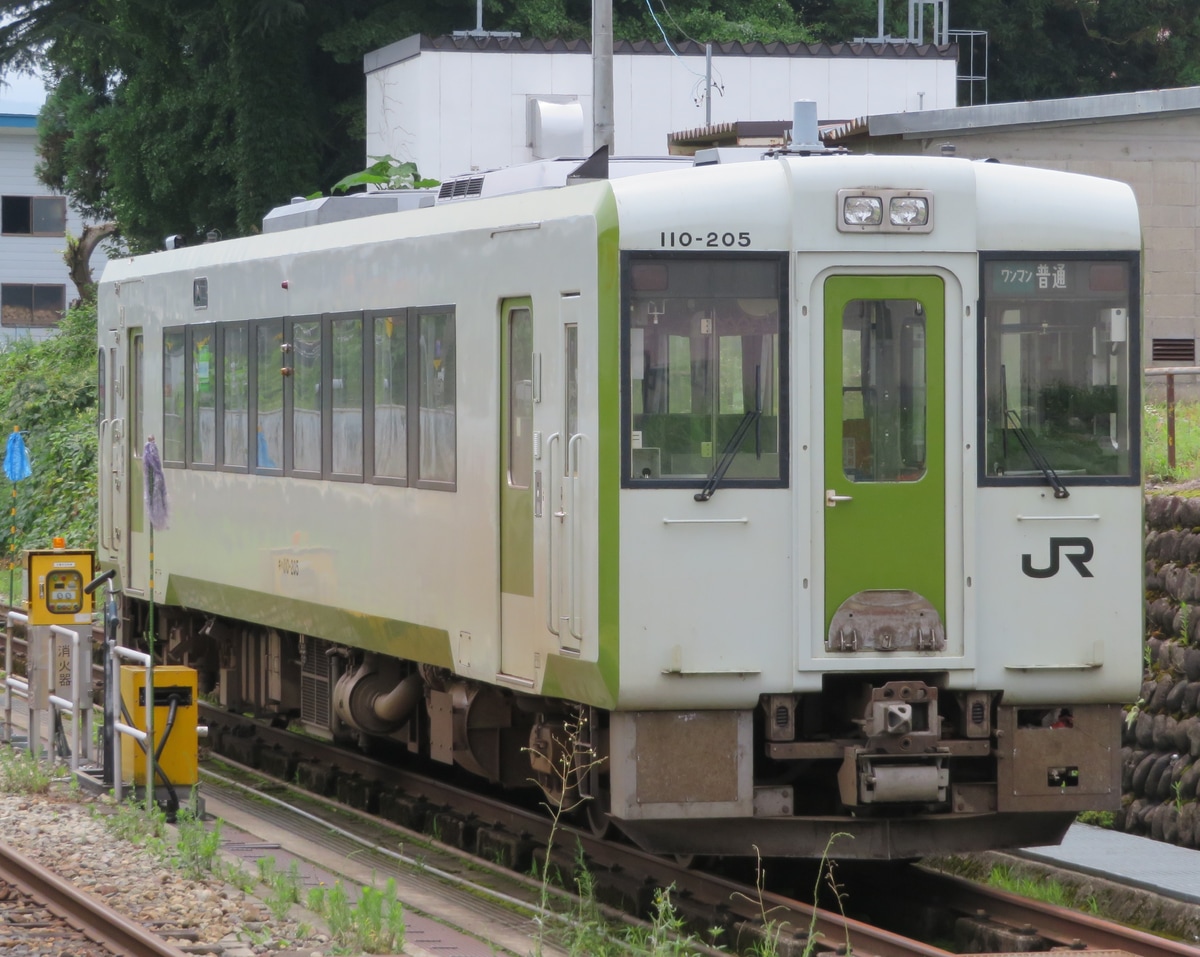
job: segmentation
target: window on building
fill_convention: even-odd
[[[12,235],[61,236],[65,235],[66,202],[64,197],[50,196],[39,197],[23,196],[5,196],[0,199],[0,232]]]
[[[0,325],[13,328],[35,328],[56,326],[62,317],[65,307],[65,285],[9,284],[0,285]]]

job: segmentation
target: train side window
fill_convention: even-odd
[[[372,367],[373,371],[373,473],[376,480],[386,484],[406,484],[408,475],[408,351],[407,347],[408,325],[406,310],[395,311],[371,316],[373,343]]]
[[[190,341],[190,400],[189,435],[187,445],[189,452],[188,463],[189,467],[213,467],[216,463],[216,433],[215,402],[216,362],[214,334],[215,330],[212,324],[188,326]]]
[[[787,301],[785,256],[626,254],[623,261],[623,377],[628,414],[624,432],[623,484],[700,486],[726,462],[723,484],[776,488],[787,484]]]
[[[332,477],[357,480],[362,478],[364,457],[363,321],[361,315],[334,317],[330,322],[331,375],[330,380],[330,458]]]
[[[418,423],[418,450],[417,477],[419,486],[452,490],[456,482],[456,360],[455,317],[452,311],[423,311],[417,315],[417,383],[419,416]]]
[[[246,471],[248,462],[248,446],[247,442],[249,398],[248,391],[248,330],[246,324],[241,322],[221,325],[221,374],[218,388],[220,412],[222,466],[228,470]]]
[[[982,350],[980,465],[983,485],[1042,485],[1057,482],[1068,490],[1072,484],[1136,484],[1141,478],[1137,454],[1139,425],[1140,338],[1131,290],[1137,290],[1136,255],[1022,254],[1018,256],[988,255],[983,261],[979,343]]]
[[[162,356],[163,412],[161,453],[164,465],[170,464],[181,466],[185,463],[186,364],[185,351],[185,330],[181,327],[164,330]]]
[[[280,474],[283,466],[283,376],[281,371],[286,365],[283,351],[283,319],[269,319],[254,324],[255,416],[256,431],[255,446],[256,471],[271,474]]]
[[[321,391],[322,365],[322,321],[315,318],[287,320],[286,339],[290,348],[286,355],[285,366],[290,370],[285,379],[284,415],[285,458],[288,473],[317,477],[321,476],[322,456],[323,399]]]
[[[509,390],[507,435],[508,483],[511,488],[530,488],[532,476],[533,371],[532,320],[529,308],[518,308],[510,311],[508,334],[508,382]]]

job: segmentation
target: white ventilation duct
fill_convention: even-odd
[[[582,156],[584,152],[584,121],[582,105],[576,98],[535,96],[529,98],[529,144],[535,159],[545,159],[561,156]]]

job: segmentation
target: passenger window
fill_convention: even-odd
[[[288,355],[288,366],[292,369],[288,380],[292,390],[291,469],[295,472],[304,472],[319,475],[321,471],[322,407],[321,382],[322,323],[315,320],[292,320],[290,340],[291,351]]]
[[[1140,466],[1135,453],[1139,411],[1133,407],[1140,378],[1138,351],[1139,335],[1130,312],[1132,264],[1128,261],[1054,258],[985,262],[982,334],[983,364],[983,479],[986,484],[1044,484],[1122,480],[1131,484],[1140,481]]]
[[[282,470],[283,456],[283,378],[280,371],[283,364],[283,324],[281,318],[255,323],[254,346],[254,357],[256,373],[256,465],[259,470]]]
[[[453,485],[456,481],[456,379],[455,326],[453,313],[421,313],[418,318],[419,355],[418,378],[419,406],[419,484],[430,483],[436,486]]]
[[[786,301],[784,257],[628,257],[625,262],[626,356],[628,426],[626,455],[627,483],[702,484],[724,468],[724,484],[773,485],[786,484]]]
[[[222,389],[222,463],[232,469],[245,470],[247,466],[248,364],[247,351],[247,327],[242,322],[223,326]]]
[[[191,326],[191,447],[190,465],[215,466],[216,434],[215,399],[216,368],[214,330],[212,325]]]
[[[363,475],[363,365],[362,318],[333,319],[331,327],[332,370],[332,470],[335,474],[359,477]]]
[[[163,340],[163,367],[162,371],[163,393],[163,418],[161,451],[163,462],[182,465],[185,461],[185,427],[186,371],[185,330],[181,327],[164,331]]]
[[[408,390],[407,359],[407,319],[404,311],[398,313],[374,317],[374,474],[380,478],[402,480],[407,478],[408,439],[407,418]]]

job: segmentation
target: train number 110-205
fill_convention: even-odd
[[[660,235],[660,246],[664,248],[686,248],[690,247],[717,248],[750,247],[752,244],[750,231],[733,232],[729,231],[722,232],[714,231],[701,232],[677,231],[662,231]]]

